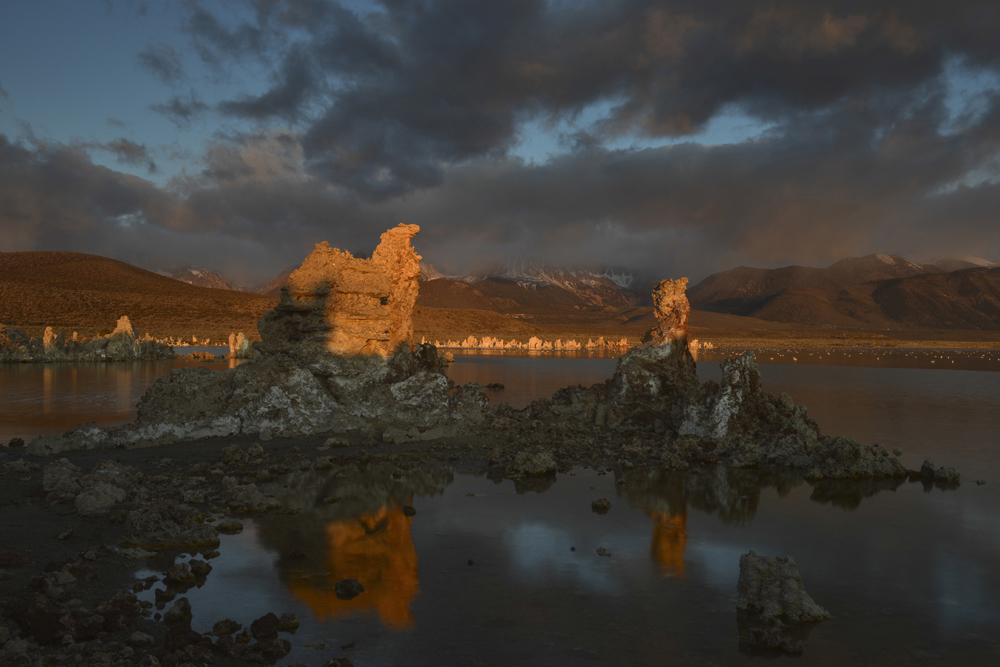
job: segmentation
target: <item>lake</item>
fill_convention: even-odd
[[[936,352],[918,361],[900,352],[895,365],[864,364],[806,363],[795,353],[760,366],[766,390],[789,392],[827,432],[903,448],[903,464],[913,469],[926,457],[963,472],[961,488],[948,491],[909,482],[871,482],[811,485],[795,476],[706,467],[697,474],[641,470],[604,472],[580,468],[539,485],[439,469],[412,470],[393,483],[391,465],[377,464],[292,473],[262,486],[297,514],[271,514],[247,521],[243,534],[225,537],[205,586],[188,591],[198,631],[227,616],[245,624],[268,612],[293,612],[303,621],[284,664],[322,665],[331,657],[347,657],[356,665],[583,665],[738,664],[756,658],[741,641],[735,606],[739,556],[747,551],[795,557],[809,594],[834,616],[805,632],[801,664],[1000,665],[1000,375],[992,370],[995,352]],[[81,420],[128,418],[130,408],[155,376],[183,361],[121,368],[10,366],[0,368],[3,434],[29,436],[68,405]],[[457,353],[448,374],[457,381],[502,382],[506,388],[488,394],[521,406],[564,385],[600,382],[613,372],[615,359],[582,354],[516,355]],[[367,591],[350,602],[336,598],[330,584],[347,577],[360,578]],[[697,370],[703,379],[720,377],[717,360],[702,352]],[[604,496],[614,505],[607,515],[593,514],[589,503]],[[138,574],[163,573],[172,557],[149,562]],[[324,642],[326,650],[304,648],[305,642]],[[415,517],[402,514],[405,503],[417,508]],[[343,499],[333,506],[322,501],[333,494]]]

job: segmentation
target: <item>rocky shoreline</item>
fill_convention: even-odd
[[[211,560],[219,555],[220,535],[240,530],[247,516],[259,524],[258,537],[283,554],[289,547],[283,532],[322,536],[328,522],[372,512],[385,505],[402,506],[415,496],[441,493],[458,472],[485,475],[494,480],[513,478],[518,492],[543,492],[577,466],[562,449],[522,451],[518,456],[496,458],[496,452],[505,452],[505,436],[496,434],[482,441],[457,438],[395,445],[357,434],[351,437],[251,438],[240,436],[113,452],[77,452],[50,461],[25,455],[25,447],[6,448],[0,470],[0,505],[5,511],[0,531],[5,547],[0,556],[0,659],[5,664],[183,665],[210,662],[217,665],[274,663],[297,645],[294,635],[247,631],[230,622],[203,634],[193,631],[184,593],[211,577]],[[627,442],[586,461],[600,474],[614,475],[620,498],[641,511],[677,516],[691,506],[740,524],[752,520],[763,488],[811,485],[813,501],[852,509],[870,496],[906,483],[903,477],[861,480],[808,480],[790,470],[764,466],[739,468],[698,455],[673,467],[640,458]],[[953,487],[916,470],[909,481],[922,483],[926,489]],[[335,647],[323,654],[323,661],[349,659]],[[320,550],[307,546],[302,558],[323,558]],[[152,604],[135,596],[156,586]],[[151,579],[134,575],[140,567],[160,573]],[[288,610],[273,609],[276,621]],[[228,619],[206,619],[213,625]]]
[[[228,620],[207,636],[190,629],[190,611],[177,596],[209,574],[222,531],[237,530],[240,514],[295,513],[306,507],[284,488],[306,489],[307,503],[337,504],[315,495],[345,486],[330,497],[352,499],[332,512],[352,512],[371,495],[383,503],[390,488],[432,488],[462,466],[539,491],[553,485],[557,474],[582,465],[614,473],[626,490],[652,484],[661,476],[714,478],[731,497],[734,479],[772,476],[787,484],[812,484],[816,501],[848,504],[910,480],[953,489],[960,475],[926,461],[922,471],[908,471],[882,446],[823,434],[806,409],[788,396],[765,393],[752,353],[725,360],[721,382],[699,383],[689,348],[686,279],[662,281],[653,292],[657,327],[619,359],[613,378],[592,387],[568,387],[521,410],[490,405],[481,384],[456,385],[444,375],[445,361],[434,346],[412,344],[412,317],[420,260],[408,243],[419,228],[403,225],[387,232],[370,260],[359,259],[323,244],[289,278],[278,306],[262,318],[253,358],[231,369],[177,368],[153,384],[142,399],[135,422],[114,429],[83,425],[61,436],[39,436],[24,449],[26,456],[3,463],[0,501],[33,528],[26,533],[6,524],[4,545],[18,545],[0,554],[4,575],[0,661],[6,664],[182,665],[268,663],[287,654],[292,645],[278,634],[281,610],[242,633]],[[162,616],[134,596],[156,582],[128,580],[139,561],[182,552],[198,557],[167,573]],[[730,498],[731,511],[739,512],[745,495]],[[329,665],[350,665],[345,656],[331,655]],[[761,641],[787,647],[786,639],[766,636]]]
[[[51,456],[72,450],[136,448],[237,435],[295,437],[345,435],[389,443],[501,435],[504,443],[489,454],[491,462],[517,473],[615,459],[622,464],[683,468],[690,461],[724,461],[736,467],[770,466],[798,471],[813,480],[906,477],[907,471],[880,445],[821,434],[818,424],[788,395],[775,396],[764,391],[752,353],[725,360],[722,381],[699,383],[689,345],[686,279],[662,281],[653,291],[654,311],[658,323],[641,343],[619,358],[614,376],[602,385],[563,388],[550,399],[539,399],[523,410],[491,405],[478,382],[456,387],[444,372],[446,361],[433,345],[412,343],[412,314],[417,295],[420,259],[409,244],[419,227],[403,224],[386,232],[371,259],[359,259],[322,243],[289,278],[278,306],[261,318],[255,358],[231,369],[214,371],[203,368],[176,369],[153,384],[141,400],[136,421],[114,429],[85,424],[63,435],[38,437],[28,446],[32,455]]]
[[[10,326],[0,325],[0,363],[52,363],[56,362],[129,361],[164,359],[172,359],[177,356],[169,345],[155,340],[148,335],[142,338],[137,337],[127,316],[123,316],[118,321],[115,330],[105,336],[99,336],[87,341],[79,340],[75,332],[68,340],[63,333],[56,333],[52,327],[47,327],[42,338],[30,338],[21,331]]]

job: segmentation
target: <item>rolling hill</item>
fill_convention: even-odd
[[[1000,267],[963,269],[946,273],[931,272],[859,282],[838,282],[823,269],[813,269],[809,274],[797,270],[804,267],[788,267],[771,271],[742,268],[709,277],[688,293],[693,305],[704,310],[756,318],[767,321],[846,328],[889,329],[916,328],[962,330],[1000,330]],[[853,279],[864,272],[846,274],[844,280]],[[740,285],[740,278],[749,278],[746,284]]]
[[[86,336],[92,336],[106,327],[112,327],[121,315],[128,315],[137,334],[149,333],[158,338],[169,336],[189,338],[194,336],[224,341],[232,331],[243,331],[256,337],[256,321],[278,302],[275,298],[229,290],[195,286],[115,260],[93,255],[69,252],[0,252],[0,322],[11,325],[33,336],[40,335],[46,326],[70,333],[75,330]]]

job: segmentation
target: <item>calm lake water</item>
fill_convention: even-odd
[[[739,556],[751,548],[764,555],[794,555],[810,595],[834,615],[805,633],[802,665],[994,665],[1000,657],[1000,373],[976,369],[971,353],[935,353],[913,368],[902,354],[896,366],[818,364],[789,359],[760,364],[766,389],[789,392],[827,432],[903,448],[903,464],[916,468],[926,456],[964,473],[961,487],[950,492],[906,482],[811,485],[798,478],[713,467],[688,475],[658,471],[598,472],[582,468],[537,485],[440,470],[408,471],[396,482],[390,465],[350,466],[342,470],[298,472],[262,486],[298,514],[271,514],[249,521],[243,534],[225,537],[205,586],[188,591],[198,631],[227,616],[245,624],[269,611],[296,613],[303,622],[283,663],[323,664],[332,657],[348,657],[356,665],[587,665],[738,664],[755,659],[741,644],[735,604]],[[49,369],[33,366],[0,367],[3,433],[26,435],[48,419],[54,401],[125,414],[147,383],[170,365],[116,370],[99,368]],[[589,384],[608,378],[616,360],[583,356],[458,354],[448,374],[457,381],[501,382],[507,387],[490,395],[518,406],[567,384]],[[360,579],[367,591],[350,602],[336,599],[331,584],[348,576]],[[614,504],[607,516],[591,513],[590,502],[603,496]],[[718,379],[718,364],[701,357],[699,375]],[[174,560],[148,562],[146,571],[162,573]],[[301,647],[313,640],[328,645],[322,650]],[[401,513],[404,503],[418,509],[412,518]],[[322,500],[335,494],[342,501],[331,506]],[[981,369],[995,362],[983,352]],[[6,397],[22,401],[12,412]]]

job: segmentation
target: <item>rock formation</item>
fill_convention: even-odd
[[[228,344],[230,350],[228,357],[232,359],[248,359],[253,358],[254,352],[248,340],[242,331],[237,334],[233,333],[230,334]]]
[[[51,455],[68,449],[145,446],[237,434],[281,437],[353,433],[391,443],[447,437],[503,434],[506,444],[489,453],[490,462],[516,476],[531,476],[525,452],[546,452],[548,471],[580,458],[684,470],[692,464],[726,461],[738,468],[766,467],[798,470],[812,481],[880,477],[905,478],[905,468],[880,445],[863,445],[851,439],[822,436],[815,421],[785,393],[778,398],[764,391],[752,353],[724,361],[722,382],[699,383],[688,343],[686,279],[662,281],[654,290],[657,324],[639,345],[620,357],[612,379],[589,388],[567,387],[519,412],[506,404],[492,407],[478,382],[457,388],[444,372],[445,364],[434,346],[412,342],[412,314],[418,287],[420,258],[409,245],[418,227],[402,224],[384,234],[371,259],[360,259],[322,243],[290,277],[278,306],[261,318],[255,358],[231,370],[177,369],[152,384],[141,401],[135,423],[105,430],[88,423],[62,436],[40,436],[28,446],[33,454]]]
[[[350,357],[360,355],[388,357],[402,344],[412,344],[412,313],[417,296],[420,258],[410,246],[410,240],[420,229],[415,225],[400,225],[384,233],[371,259],[354,258],[349,252],[330,247],[326,242],[320,243],[299,268],[290,274],[287,284],[281,290],[281,302],[264,316],[258,326],[263,341],[258,347],[265,354],[285,354],[308,362],[325,354],[337,357]]]
[[[47,327],[41,339],[30,339],[22,332],[12,327],[0,325],[0,362],[51,362],[74,361],[127,361],[172,358],[176,356],[170,346],[155,341],[148,336],[138,340],[127,315],[119,319],[113,332],[106,336],[99,336],[85,342],[78,341],[76,333],[67,341],[64,334],[55,332],[52,327]]]
[[[688,322],[690,311],[690,306],[685,293],[688,282],[687,277],[674,280],[666,279],[662,281],[654,288],[652,293],[654,306],[654,312],[658,325],[647,333],[646,339],[655,344],[665,344],[678,343],[686,347],[689,333]]]
[[[766,624],[784,623],[795,624],[814,622],[829,618],[830,614],[813,600],[806,591],[794,559],[790,556],[778,557],[759,556],[751,550],[740,557],[740,574],[737,586],[737,609],[755,614]]]

